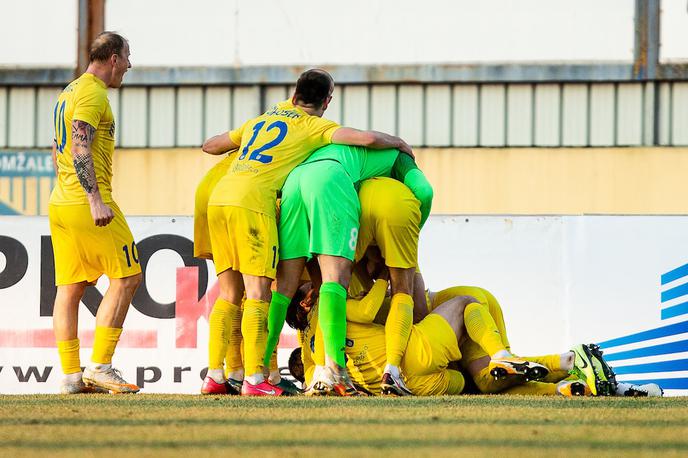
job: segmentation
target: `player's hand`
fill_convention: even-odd
[[[415,159],[415,156],[412,149],[410,145],[408,145],[405,141],[400,139],[400,144],[398,148],[401,152],[410,156]]]
[[[101,227],[107,226],[114,218],[114,213],[112,209],[106,204],[101,201],[92,201],[90,205],[91,213],[93,219],[96,226]]]

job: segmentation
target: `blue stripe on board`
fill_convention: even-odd
[[[633,343],[640,342],[652,339],[674,335],[688,332],[688,321],[677,323],[637,333],[626,336],[608,340],[600,343],[598,345],[603,348],[608,348]]]
[[[663,285],[685,276],[688,276],[688,264],[679,267],[662,275],[661,276],[661,284]]]
[[[661,312],[661,319],[663,320],[686,314],[688,314],[688,302],[684,303],[665,308]]]
[[[665,291],[661,292],[661,302],[665,302],[688,294],[688,282],[683,284],[675,287]]]
[[[631,350],[610,354],[604,354],[604,359],[608,361],[613,361],[651,356],[663,355],[688,351],[688,340],[682,340],[684,341],[679,341]]]
[[[678,390],[688,389],[688,378],[671,378],[667,379],[658,379],[636,380],[623,380],[622,382],[640,385],[652,383],[656,383],[657,384],[664,389],[680,389]]]
[[[614,366],[613,369],[616,375],[631,374],[640,374],[658,372],[667,372],[684,371],[688,370],[688,359],[682,359],[678,360],[666,361],[642,364],[623,366]]]

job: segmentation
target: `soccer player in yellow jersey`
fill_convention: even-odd
[[[501,307],[496,298],[488,291],[482,288],[466,286],[456,286],[436,292],[428,291],[414,299],[426,306],[429,312],[453,297],[468,296],[475,298],[473,302],[467,304],[464,313],[464,321],[468,339],[460,345],[463,358],[461,362],[462,367],[471,377],[480,393],[493,393],[551,395],[561,394],[567,396],[592,394],[590,388],[582,378],[569,376],[569,372],[577,372],[577,367],[581,364],[580,357],[573,351],[557,354],[521,357],[512,355]],[[422,275],[416,274],[416,289],[425,292]],[[506,351],[510,357],[501,359],[495,356]]]
[[[464,378],[459,371],[448,367],[450,363],[461,358],[459,343],[465,340],[463,324],[463,309],[466,303],[474,299],[467,297],[454,297],[437,308],[423,320],[411,328],[407,348],[400,363],[409,387],[415,394],[420,396],[450,394],[460,394],[464,386]],[[347,300],[347,320],[346,343],[347,367],[355,384],[366,392],[373,394],[381,394],[381,382],[387,361],[385,326],[373,321],[381,311],[388,285],[387,280],[379,279],[364,298]],[[322,364],[322,349],[318,347],[318,306],[309,309],[310,302],[304,299],[305,290],[301,288],[288,308],[287,323],[298,330],[301,347],[301,362],[306,384],[316,377],[317,365]],[[290,358],[290,370],[294,369],[294,361]]]
[[[299,76],[292,99],[281,102],[263,114],[247,121],[239,128],[208,139],[202,147],[209,154],[220,154],[239,147],[238,155],[223,178],[217,184],[209,200],[208,219],[214,260],[220,286],[220,295],[211,312],[209,340],[209,370],[202,391],[225,382],[222,364],[226,349],[228,322],[233,310],[237,308],[245,292],[246,296],[241,328],[244,341],[244,366],[245,376],[242,395],[282,395],[282,390],[267,383],[263,373],[263,359],[266,345],[268,308],[271,297],[270,284],[275,277],[278,258],[278,241],[275,214],[276,198],[289,172],[318,148],[330,143],[357,145],[376,149],[393,148],[412,154],[411,148],[400,138],[373,131],[364,131],[343,127],[322,117],[331,99],[334,86],[331,76],[323,70],[311,69]],[[333,257],[327,263],[321,262],[324,283],[339,285],[339,278],[333,278],[339,258]],[[341,299],[337,289],[335,300]]]
[[[107,96],[107,87],[120,88],[124,74],[130,67],[128,42],[116,33],[102,32],[90,46],[90,62],[86,72],[67,86],[60,95],[54,109],[55,137],[53,152],[58,180],[49,200],[49,218],[54,254],[57,291],[53,313],[54,332],[65,378],[60,389],[64,393],[76,393],[97,390],[126,393],[139,391],[138,387],[125,381],[111,362],[131,300],[141,280],[141,270],[133,237],[123,215],[111,195],[112,164],[115,136],[115,123]],[[77,333],[79,304],[86,287],[94,284],[103,273],[109,278],[110,284],[98,309],[93,349],[91,360],[83,374],[80,367],[79,344]]]

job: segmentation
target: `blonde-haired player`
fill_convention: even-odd
[[[208,391],[226,382],[221,364],[226,352],[228,321],[230,310],[239,304],[245,291],[246,297],[241,328],[244,341],[244,379],[242,395],[282,395],[282,390],[267,383],[263,374],[263,359],[266,347],[268,306],[271,299],[270,285],[275,277],[278,258],[278,240],[275,216],[276,198],[289,172],[318,148],[330,143],[337,143],[367,146],[373,148],[398,148],[410,152],[410,147],[399,138],[376,132],[344,128],[322,117],[331,100],[334,84],[330,75],[325,70],[307,70],[299,77],[293,97],[276,105],[263,114],[247,121],[237,129],[211,138],[204,143],[203,150],[211,154],[220,154],[239,147],[239,154],[225,175],[217,184],[209,201],[208,216],[213,255],[220,288],[220,295],[213,308],[210,318],[209,353],[209,367],[203,390]]]
[[[111,363],[131,300],[141,280],[141,270],[133,237],[123,215],[111,196],[112,165],[115,137],[115,123],[107,95],[107,87],[120,88],[124,74],[130,67],[128,41],[114,32],[102,32],[90,46],[90,62],[86,72],[67,86],[60,95],[54,109],[55,137],[53,151],[58,179],[49,201],[49,218],[55,262],[55,279],[57,290],[53,313],[54,332],[65,378],[60,389],[64,393],[77,393],[95,389],[126,393],[139,391],[138,387],[125,381]],[[110,284],[98,309],[91,361],[82,375],[80,364],[78,328],[78,308],[86,287],[94,284],[103,273],[109,278]]]

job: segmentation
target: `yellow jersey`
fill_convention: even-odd
[[[336,123],[307,113],[287,100],[276,105],[262,115],[247,121],[239,128],[229,132],[229,138],[235,144],[240,145],[238,155],[223,178],[218,183],[210,198],[209,205],[220,206],[237,206],[274,217],[277,195],[289,173],[317,149],[330,143],[333,134],[340,126]]]
[[[85,73],[66,87],[60,95],[54,109],[54,120],[58,180],[50,198],[50,205],[75,205],[88,203],[86,194],[80,183],[73,165],[71,129],[73,120],[84,121],[96,129],[91,147],[96,178],[101,196],[104,202],[111,202],[112,161],[115,141],[115,123],[107,95],[107,88],[105,83],[94,75],[89,73]]]

